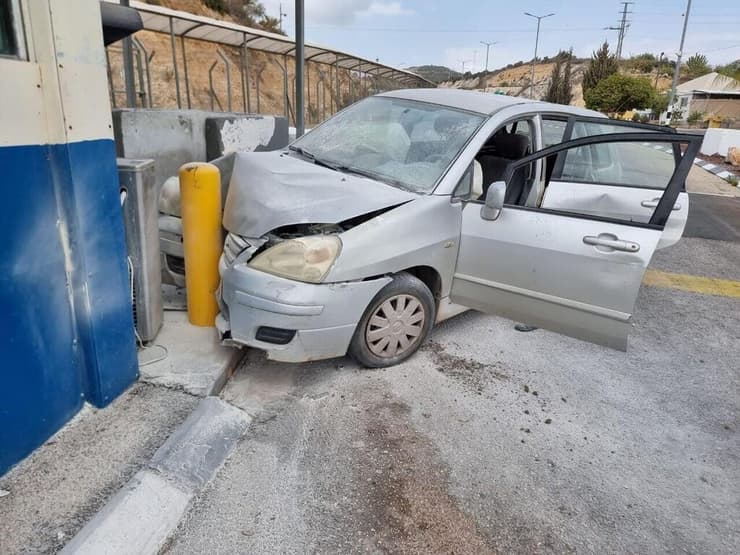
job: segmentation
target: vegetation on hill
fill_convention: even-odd
[[[423,66],[410,67],[407,69],[431,81],[436,84],[447,81],[460,79],[464,75],[445,66],[435,65],[421,65]]]

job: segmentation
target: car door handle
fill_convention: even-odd
[[[630,252],[634,253],[640,251],[640,245],[637,243],[629,241],[621,240],[613,236],[603,237],[605,236],[584,236],[583,241],[585,244],[599,247],[605,247],[612,250]]]
[[[660,201],[660,198],[656,198],[649,200],[644,200],[641,202],[641,206],[647,208],[653,208],[657,207]],[[675,203],[672,210],[676,211],[681,209],[680,203]]]

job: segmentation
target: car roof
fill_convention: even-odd
[[[523,98],[477,91],[448,88],[420,88],[416,89],[405,89],[389,91],[378,95],[382,96],[426,102],[483,114],[490,115],[504,108],[517,105],[537,111],[544,112],[556,112],[593,117],[606,117],[602,114],[595,111],[573,106],[550,103]]]

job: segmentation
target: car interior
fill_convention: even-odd
[[[473,163],[473,180],[471,196],[471,200],[484,201],[488,188],[493,182],[503,180],[509,164],[531,154],[535,149],[533,141],[533,122],[527,119],[510,123],[500,128],[490,137],[479,151]],[[505,200],[505,204],[522,205],[527,204],[534,184],[535,164],[516,172],[508,185]]]

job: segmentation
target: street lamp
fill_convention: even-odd
[[[534,88],[535,66],[537,58],[538,42],[540,27],[541,20],[548,17],[555,15],[554,13],[550,13],[546,15],[540,16],[534,15],[525,11],[524,14],[537,19],[537,28],[535,45],[534,56],[532,63],[531,79],[530,88],[530,98],[534,99]]]
[[[457,60],[461,63],[462,67],[462,73],[464,77],[465,71],[465,65],[470,62],[472,61],[470,60]]]
[[[489,54],[489,50],[491,46],[497,44],[497,42],[490,42],[480,41],[480,43],[486,46],[486,58],[485,67],[486,73],[488,70]]]

